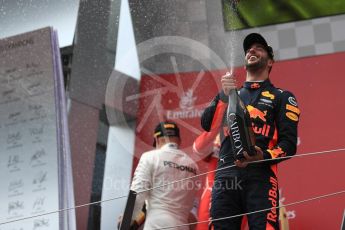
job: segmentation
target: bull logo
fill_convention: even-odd
[[[253,83],[250,85],[251,89],[256,89],[260,88],[260,84],[256,83]]]
[[[264,122],[266,122],[266,119],[267,111],[262,112],[262,111],[250,105],[248,105],[247,108],[250,115],[250,118],[254,119],[258,118]]]

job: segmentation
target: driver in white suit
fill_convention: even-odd
[[[135,204],[133,215],[133,222],[138,221],[142,215],[142,208],[145,202],[147,211],[146,218],[144,226],[144,230],[158,229],[165,227],[187,224],[190,217],[196,190],[198,189],[195,182],[197,178],[185,179],[194,176],[198,173],[198,165],[184,152],[179,150],[180,138],[179,129],[175,123],[171,122],[160,122],[156,128],[154,134],[154,145],[157,149],[144,153],[141,157],[139,163],[135,171],[131,187],[131,190],[138,192]],[[185,230],[189,230],[189,226],[181,226],[173,229]],[[181,181],[179,182],[170,184],[175,181]],[[161,186],[168,183],[169,185]],[[182,181],[179,180],[186,179]]]

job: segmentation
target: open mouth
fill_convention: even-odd
[[[255,61],[259,58],[258,57],[253,55],[249,57],[248,60],[249,61]]]

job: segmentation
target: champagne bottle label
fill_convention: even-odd
[[[232,146],[233,152],[236,159],[240,159],[244,158],[243,153],[246,152],[250,155],[256,155],[255,145],[255,141],[250,119],[249,114],[245,106],[239,97],[236,90],[231,90],[229,96],[229,103],[227,111],[227,123],[230,135],[230,139]]]

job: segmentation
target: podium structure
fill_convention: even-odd
[[[64,88],[60,54],[57,33],[51,28],[44,28],[39,30],[7,38],[0,40],[0,147],[0,179],[2,183],[0,190],[0,230],[15,229],[21,230],[30,229],[75,229],[75,215],[74,210],[69,208],[74,207],[73,184],[71,166],[71,161],[67,123],[66,99]]]

